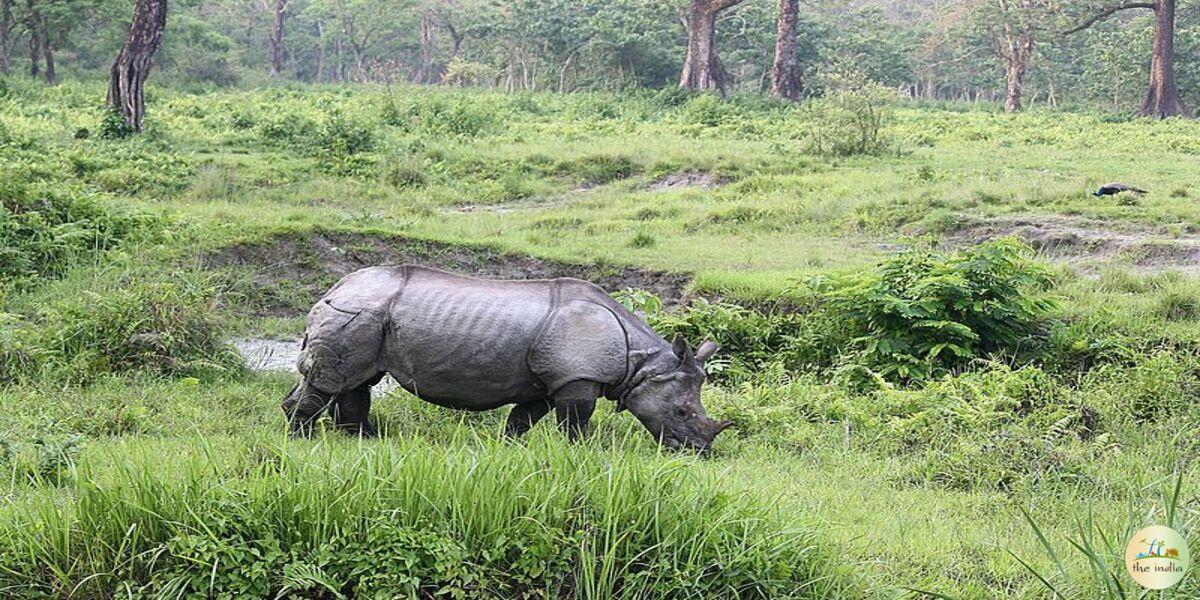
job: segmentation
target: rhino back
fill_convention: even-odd
[[[530,371],[526,358],[531,344],[551,308],[553,283],[548,281],[491,281],[465,277],[426,268],[408,267],[408,276],[402,290],[391,299],[385,336],[382,365],[401,385],[427,399],[459,408],[482,409],[538,398],[545,392],[536,375]]]

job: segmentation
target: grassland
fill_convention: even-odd
[[[816,155],[807,141],[822,124],[803,109],[747,97],[723,101],[675,94],[515,95],[410,88],[328,87],[187,94],[153,89],[150,131],[135,139],[103,139],[100,86],[69,83],[52,89],[13,79],[0,100],[0,173],[6,212],[0,377],[1,445],[0,585],[9,596],[403,595],[894,597],[928,591],[953,597],[1136,597],[1120,557],[1129,534],[1147,524],[1173,522],[1200,549],[1200,408],[1200,307],[1195,240],[1200,227],[1200,124],[1049,112],[1013,116],[955,105],[894,107],[878,155]],[[737,422],[710,460],[660,454],[632,420],[603,407],[589,442],[568,446],[547,429],[520,445],[497,440],[503,414],[451,414],[395,392],[376,403],[385,439],[366,443],[329,434],[314,441],[286,441],[278,405],[290,377],[248,372],[221,340],[236,336],[296,337],[315,294],[357,263],[412,257],[484,272],[507,252],[507,275],[577,265],[636,284],[659,272],[689,273],[686,298],[726,302],[651,316],[664,328],[726,337],[726,370],[704,394],[711,414]],[[1035,242],[1049,274],[1035,294],[1053,306],[1024,343],[987,349],[919,381],[854,377],[869,367],[819,282],[854,280],[920,237],[956,248],[1011,232]],[[1096,199],[1087,192],[1110,179],[1149,188],[1146,196]],[[1193,574],[1172,597],[1200,597]]]

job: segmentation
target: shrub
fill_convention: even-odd
[[[884,126],[890,116],[895,95],[890,89],[869,79],[862,72],[855,70],[833,71],[824,77],[824,96],[804,104],[801,114],[807,133],[808,152],[821,155],[842,156],[861,154],[879,154],[888,150],[892,143],[883,133]]]
[[[52,193],[13,178],[0,183],[0,290],[6,287],[28,287],[43,277],[57,277],[79,261],[110,249],[128,239],[145,239],[162,231],[164,224],[161,218],[129,208],[119,208],[85,195],[58,192]]]
[[[1016,239],[1001,239],[948,255],[929,248],[915,248],[888,260],[870,272],[833,283],[817,281],[816,285],[825,291],[853,336],[850,360],[878,371],[883,377],[895,381],[919,381],[963,366],[989,352],[1017,352],[1030,334],[1040,331],[1055,303],[1043,293],[1051,280],[1049,270],[1030,259],[1031,249]]]
[[[691,341],[714,340],[722,349],[706,367],[711,377],[718,380],[743,381],[776,364],[791,370],[808,370],[830,363],[835,355],[839,337],[835,332],[836,324],[829,321],[825,312],[815,311],[805,313],[789,310],[765,312],[726,302],[710,302],[701,298],[675,313],[663,311],[661,300],[649,293],[626,291],[615,296],[629,309],[643,313],[651,327],[669,339],[679,333]]]
[[[714,94],[701,94],[693,97],[685,102],[682,107],[683,122],[704,127],[717,127],[731,121],[737,114],[737,108],[733,104],[723,101]]]
[[[98,129],[98,136],[103,139],[120,139],[128,137],[136,133],[135,129],[126,121],[122,112],[118,109],[114,107],[108,107],[103,113]]]
[[[425,186],[427,182],[424,166],[420,161],[407,157],[400,157],[387,164],[383,174],[383,179],[390,185],[398,189],[413,188],[419,188]]]
[[[447,98],[439,97],[418,97],[413,99],[406,105],[397,104],[394,99],[389,99],[384,111],[385,122],[410,133],[427,133],[468,137],[478,136],[495,126],[496,114],[485,106],[481,106],[466,96],[452,96]]]
[[[30,316],[6,315],[9,326],[0,338],[0,380],[18,380],[32,377],[57,378],[85,381],[104,373],[141,370],[172,374],[209,374],[236,370],[242,364],[236,353],[224,344],[216,315],[215,290],[198,274],[187,279],[125,283],[103,293],[84,292],[50,300]]]
[[[314,149],[341,157],[354,155],[372,150],[375,144],[375,138],[371,127],[363,122],[347,116],[339,111],[334,111],[319,125],[313,138]]]

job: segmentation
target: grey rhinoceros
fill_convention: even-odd
[[[423,266],[368,267],[343,277],[310,311],[298,367],[303,378],[282,403],[294,433],[307,433],[313,421],[328,406],[338,427],[367,436],[376,433],[369,419],[370,389],[387,372],[404,388],[424,400],[446,407],[478,411],[513,405],[505,432],[516,437],[526,432],[554,407],[559,424],[572,440],[584,433],[598,397],[616,400],[618,410],[627,409],[666,447],[708,450],[716,436],[731,423],[710,420],[700,402],[704,362],[718,350],[715,343],[706,341],[693,353],[679,336],[670,344],[596,285],[576,279],[501,281],[470,278]]]

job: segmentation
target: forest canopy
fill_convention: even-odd
[[[779,47],[794,57],[799,93],[783,91],[785,98],[820,93],[821,72],[852,68],[910,98],[1007,102],[1011,111],[1042,103],[1084,105],[1106,111],[1129,112],[1144,107],[1154,57],[1157,5],[1169,5],[1173,12],[1174,78],[1186,107],[1198,105],[1200,1],[1133,2],[1128,0],[962,0],[955,2],[883,0],[669,0],[180,0],[171,2],[167,28],[154,62],[163,80],[200,88],[275,81],[416,83],[492,87],[510,91],[547,90],[604,90],[685,85],[734,93],[772,90],[782,12],[799,4],[790,19],[795,45]],[[93,78],[106,74],[130,29],[131,0],[0,0],[0,71],[24,71],[53,83],[63,78]],[[709,52],[702,39],[689,41],[689,31],[703,26],[707,14],[714,25],[712,61],[688,62],[689,48]]]

